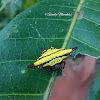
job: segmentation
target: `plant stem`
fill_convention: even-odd
[[[0,8],[0,13],[5,7],[11,0],[7,0]]]
[[[47,100],[50,94],[50,92],[53,86],[56,76],[57,71],[54,71],[51,78],[46,91],[44,97],[44,99],[42,100]]]
[[[70,37],[72,33],[72,31],[76,22],[76,21],[78,17],[78,15],[81,9],[84,2],[84,0],[81,0],[79,4],[73,19],[71,25],[67,34],[64,42],[62,48],[65,48],[68,43]]]

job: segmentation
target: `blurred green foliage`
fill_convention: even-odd
[[[4,28],[5,25],[9,22],[17,15],[21,12],[28,8],[29,7],[37,2],[41,1],[39,0],[9,0],[9,3],[8,3],[0,13],[0,30]],[[5,4],[8,0],[0,0],[0,8]]]
[[[100,100],[100,91],[98,91],[96,95],[96,100]]]
[[[23,8],[26,9],[31,6],[33,6],[31,5],[37,2],[37,0],[23,0],[24,3]]]

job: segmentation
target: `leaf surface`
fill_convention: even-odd
[[[46,50],[50,48],[51,44],[53,44],[55,48],[59,48],[63,47],[68,48],[78,47],[78,49],[72,53],[74,55],[79,52],[93,56],[98,57],[100,54],[100,44],[99,46],[100,38],[100,33],[99,35],[100,27],[100,16],[99,18],[100,12],[100,3],[98,0],[92,1],[94,0],[86,0],[88,1],[80,0],[61,0],[43,0],[43,1],[36,4],[32,6],[14,18],[0,33],[0,99],[3,100],[12,100],[10,99],[19,100],[47,100],[54,81],[56,76],[56,74],[51,71],[50,72],[43,68],[39,70],[38,71],[36,67],[28,69],[27,66],[35,61],[41,54],[41,48],[45,49]],[[84,13],[82,19],[79,18],[78,14],[81,11],[85,12]],[[65,13],[72,14],[72,16],[60,16],[60,13],[67,14]],[[57,16],[49,16],[45,14],[47,13],[57,14]],[[77,9],[77,11],[74,10]],[[84,6],[83,4],[84,1]],[[79,19],[77,20],[78,17]]]

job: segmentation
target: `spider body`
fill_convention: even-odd
[[[52,46],[54,45],[52,45],[50,49],[46,50],[40,49],[42,50],[42,54],[41,55],[37,60],[37,61],[32,64],[28,66],[29,68],[34,66],[38,66],[37,67],[39,70],[40,68],[49,66],[51,67],[54,66],[56,67],[54,68],[58,67],[54,65],[56,65],[62,63],[62,61],[66,58],[70,57],[71,56],[71,52],[77,49],[77,47],[70,49],[63,49],[65,48],[57,49]]]

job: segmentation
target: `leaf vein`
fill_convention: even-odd
[[[19,39],[65,39],[63,38],[37,38],[29,37],[26,37],[22,38],[6,38],[9,39],[16,39],[14,40]]]
[[[84,44],[98,51],[100,51],[100,49],[97,48],[81,40],[75,37],[71,36],[71,38],[75,40]]]
[[[49,5],[51,6],[55,6],[62,7],[73,8],[78,8],[76,7],[70,6],[58,5]]]
[[[70,21],[72,21],[72,19],[64,19],[58,18],[60,19],[55,18],[57,19],[53,18],[23,18],[14,23],[18,23],[18,21],[27,20],[31,20],[29,19],[34,20],[53,20],[56,21],[54,20],[61,21],[67,21],[65,22]]]
[[[43,96],[45,94],[0,94],[0,96]]]
[[[26,62],[37,61],[35,60],[14,60],[12,61],[4,61],[0,62],[1,63],[7,63],[18,62]]]
[[[94,3],[100,3],[100,2],[92,0],[88,0]]]
[[[66,48],[66,46],[68,43],[69,39],[71,35],[75,24],[78,17],[78,15],[82,7],[82,5],[84,1],[85,0],[81,0],[79,3],[78,7],[75,14],[71,24],[69,30],[67,34],[64,42],[62,48]]]
[[[98,11],[100,12],[100,10],[99,10],[92,8],[85,6],[82,7],[93,10]]]
[[[85,20],[89,21],[99,26],[100,26],[100,24],[87,18],[85,17],[82,18],[87,19]]]
[[[83,30],[85,29],[74,28],[76,30],[85,31],[89,32],[93,32],[94,31]]]

